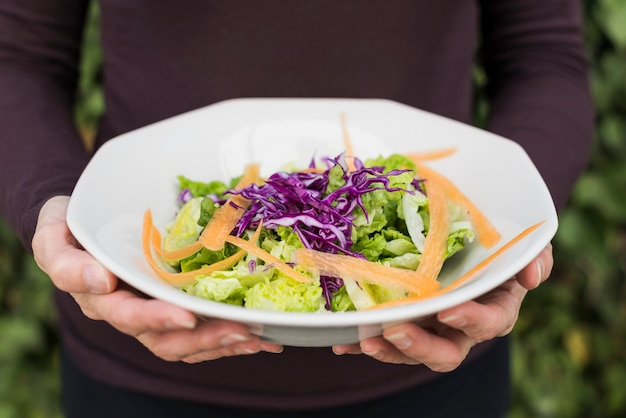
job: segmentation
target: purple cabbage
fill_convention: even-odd
[[[328,169],[323,172],[296,172],[292,173],[278,172],[269,177],[263,185],[252,184],[238,191],[231,190],[226,193],[239,194],[252,202],[236,226],[236,234],[241,235],[245,229],[255,229],[261,219],[266,229],[274,229],[278,226],[291,227],[301,240],[306,248],[332,253],[343,253],[358,257],[363,256],[351,251],[352,243],[353,211],[358,205],[367,217],[367,212],[362,202],[361,196],[374,190],[383,189],[391,192],[405,189],[388,187],[390,176],[401,174],[407,170],[393,170],[385,173],[382,167],[365,168],[360,160],[355,159],[356,170],[349,173],[341,155],[335,159],[327,159]],[[333,164],[341,166],[345,184],[330,193],[326,193],[329,182],[329,174]]]
[[[368,216],[361,198],[363,194],[382,189],[389,191],[406,191],[405,189],[389,187],[390,177],[410,170],[391,170],[385,174],[384,167],[365,167],[359,159],[354,160],[356,171],[348,171],[344,156],[342,154],[334,159],[328,158],[324,160],[328,168],[323,172],[279,172],[270,176],[263,185],[252,184],[240,190],[229,190],[225,194],[238,194],[252,202],[236,226],[236,235],[240,235],[247,229],[255,229],[263,219],[263,226],[268,229],[275,229],[279,226],[291,227],[301,240],[305,248],[331,253],[343,253],[363,259],[363,255],[351,251],[353,222],[355,218],[352,213],[358,206]],[[321,277],[321,283],[329,310],[331,297],[343,284],[342,280],[329,277]],[[336,166],[340,166],[343,172],[342,177],[344,184],[327,194],[330,178],[330,170]],[[421,190],[418,183],[416,189]]]

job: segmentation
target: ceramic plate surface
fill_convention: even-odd
[[[533,259],[553,237],[557,228],[557,215],[550,195],[542,178],[523,149],[512,141],[470,126],[390,101],[367,99],[252,99],[229,100],[174,117],[122,135],[109,141],[98,150],[79,179],[70,201],[67,218],[71,231],[86,250],[120,278],[148,295],[188,309],[203,317],[217,317],[243,322],[266,340],[294,346],[327,346],[352,342],[379,334],[387,326],[406,321],[418,321],[441,310],[475,298],[496,287],[514,275]],[[458,151],[450,157],[430,162],[430,166],[446,175],[485,213],[502,234],[502,242],[489,251],[474,243],[451,259],[440,279],[445,284],[467,271],[504,243],[532,224],[545,220],[541,227],[500,256],[480,277],[446,294],[414,304],[375,311],[336,313],[287,313],[253,310],[205,300],[187,294],[163,282],[152,271],[142,255],[141,236],[143,214],[149,207],[152,211],[155,224],[162,230],[176,215],[177,174],[201,181],[226,180],[241,174],[246,164],[253,161],[261,163],[262,175],[268,175],[291,163],[304,168],[314,156],[336,156],[344,149],[339,115],[346,114],[347,125],[356,155],[363,159],[398,152],[414,152],[453,147]]]

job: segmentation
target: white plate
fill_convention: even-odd
[[[472,299],[498,286],[528,264],[554,236],[557,228],[557,216],[551,197],[542,178],[523,149],[514,142],[476,128],[390,101],[363,99],[235,99],[209,106],[127,133],[109,141],[98,150],[77,183],[68,208],[67,220],[71,231],[86,250],[120,278],[148,295],[188,309],[201,316],[223,318],[243,322],[266,340],[295,346],[326,346],[352,342],[379,334],[386,326],[405,321],[417,321],[441,310]],[[544,225],[503,254],[477,279],[449,293],[410,305],[376,311],[317,314],[258,311],[205,300],[187,294],[161,281],[152,271],[143,257],[141,245],[142,216],[147,208],[152,210],[155,224],[162,229],[176,214],[177,176],[181,174],[196,180],[228,179],[241,174],[247,162],[260,161],[265,176],[292,162],[304,167],[313,156],[335,156],[344,150],[339,116],[345,113],[356,156],[363,158],[399,152],[418,152],[454,146],[459,150],[453,156],[432,162],[431,166],[445,174],[481,208],[501,232],[504,243],[532,224],[545,220]],[[441,281],[448,282],[469,269],[491,252],[473,243],[444,270]]]

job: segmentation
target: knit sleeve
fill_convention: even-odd
[[[30,250],[30,245],[40,207],[48,198],[62,194],[69,195],[88,159],[87,154],[73,123],[73,103],[78,74],[78,65],[82,31],[87,0],[22,0],[0,3],[0,148],[0,214],[16,232],[26,248]]]
[[[588,79],[588,65],[583,42],[580,2],[573,0],[516,0],[502,1],[482,1],[482,54],[484,66],[488,79],[487,92],[489,103],[488,129],[518,142],[525,148],[543,176],[552,194],[558,210],[564,206],[575,181],[586,165],[592,139],[593,115]]]

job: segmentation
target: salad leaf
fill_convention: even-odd
[[[245,306],[249,308],[290,312],[313,312],[325,310],[322,290],[318,283],[301,283],[285,276],[272,280],[267,280],[257,284],[249,289],[246,293],[245,302]]]
[[[185,272],[196,270],[205,265],[209,265],[225,259],[237,252],[237,248],[227,243],[222,250],[214,251],[204,248],[192,256],[191,256],[180,261],[180,271]]]
[[[366,160],[365,165],[372,167],[376,166],[379,167],[384,167],[386,171],[408,169],[412,171],[416,170],[416,166],[413,160],[405,155],[395,153],[388,156],[389,157],[380,156],[376,158]]]
[[[421,254],[424,250],[425,235],[426,229],[425,223],[426,213],[426,207],[429,200],[421,193],[407,194],[402,197],[402,204],[398,206],[398,217],[405,220],[406,229],[413,243]]]
[[[346,287],[342,285],[337,291],[332,293],[330,300],[331,300],[330,306],[326,306],[327,309],[333,312],[341,312],[352,311],[356,310],[356,308],[346,289]]]
[[[196,223],[200,216],[201,208],[201,202],[204,198],[193,198],[185,203],[181,208],[172,223],[166,227],[167,234],[163,238],[163,249],[167,251],[175,250],[183,247],[196,241],[201,231],[201,227]]]
[[[380,303],[398,299],[406,296],[406,292],[396,289],[386,288],[373,284],[362,282],[352,279],[344,279],[346,291],[357,310],[362,310],[369,309]]]
[[[371,261],[377,261],[383,253],[387,245],[387,241],[384,236],[380,233],[377,233],[369,235],[363,237],[356,242],[354,246],[354,251],[360,253],[367,259]]]
[[[230,188],[236,184],[238,178],[232,179],[230,185],[227,185],[220,181],[201,182],[192,180],[184,176],[180,175],[178,177],[180,191],[188,190],[193,197],[202,197],[210,195],[214,195],[221,196]]]
[[[221,278],[210,276],[208,277],[199,277],[194,284],[183,289],[188,293],[203,298],[239,306],[243,306],[243,302],[246,290],[237,277]]]

